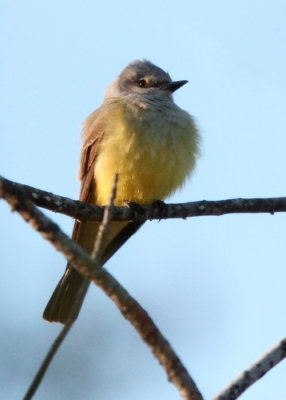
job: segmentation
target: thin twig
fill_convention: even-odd
[[[102,248],[109,230],[109,228],[111,220],[113,213],[114,206],[114,202],[116,195],[118,179],[118,173],[115,174],[115,175],[113,184],[110,196],[108,202],[108,203],[105,208],[102,222],[100,225],[95,242],[93,250],[91,254],[91,257],[95,260],[96,264],[99,264],[100,257]]]
[[[52,344],[48,352],[36,374],[23,400],[29,400],[33,397],[41,382],[48,368],[62,343],[69,332],[70,331],[74,321],[74,313],[76,313],[78,309],[78,303],[75,301],[72,306],[72,309],[68,320]],[[106,236],[108,232],[109,226],[111,220],[113,205],[116,194],[117,185],[118,179],[118,174],[115,174],[114,182],[108,204],[105,208],[104,217],[99,229],[97,237],[95,243],[94,249],[91,256],[94,260],[96,265],[99,266],[100,253]],[[77,298],[79,299],[83,298],[79,292]]]
[[[245,199],[239,198],[235,199],[211,201],[200,201],[175,204],[166,204],[163,215],[160,208],[156,207],[138,205],[136,207],[114,207],[112,220],[119,221],[126,221],[130,220],[140,222],[156,219],[187,218],[201,216],[218,216],[237,213],[264,213],[273,214],[279,212],[286,212],[286,197],[275,197],[271,198],[253,198]],[[10,192],[18,195],[24,191],[27,197],[35,204],[46,209],[63,214],[82,221],[102,221],[104,209],[102,206],[95,206],[79,201],[74,200],[37,189],[29,186],[16,183],[0,177],[1,184]]]
[[[239,375],[236,379],[231,382],[229,386],[225,388],[222,392],[215,397],[214,400],[234,400],[238,398],[241,394],[253,384],[268,372],[282,360],[286,357],[286,337],[276,345],[256,362],[251,366]]]
[[[48,367],[61,344],[70,330],[71,326],[73,322],[69,322],[61,329],[60,333],[57,337],[53,343],[41,365],[39,369],[23,399],[24,400],[30,400],[33,396],[38,388],[46,372]]]
[[[8,203],[47,240],[57,249],[61,251],[74,268],[84,275],[88,279],[92,279],[112,300],[117,306],[126,319],[130,321],[144,341],[149,346],[153,353],[165,370],[169,379],[178,389],[182,397],[186,400],[203,400],[202,396],[199,391],[194,382],[168,342],[160,332],[148,314],[108,272],[103,267],[94,273],[95,268],[98,267],[93,260],[70,239],[60,231],[60,229],[47,217],[42,213],[27,199],[23,192],[17,195],[0,181],[0,197],[5,198]]]
[[[31,383],[27,391],[23,400],[29,400],[33,397],[41,382],[48,368],[62,343],[69,332],[75,320],[74,318],[74,314],[77,313],[78,307],[78,302],[81,302],[82,295],[81,291],[85,291],[85,287],[82,287],[79,291],[75,302],[73,303],[70,315],[66,323],[56,338],[53,342],[48,352],[36,374]]]

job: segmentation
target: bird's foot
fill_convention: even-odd
[[[133,217],[135,220],[138,216],[138,215],[142,214],[142,209],[140,205],[138,203],[126,200],[123,202],[123,206],[125,206],[129,208],[132,212],[133,213]]]
[[[159,219],[159,222],[161,219],[165,219],[167,216],[167,207],[166,203],[161,200],[155,200],[151,205],[151,206],[158,215]]]

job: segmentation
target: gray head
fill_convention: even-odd
[[[118,77],[108,88],[104,100],[109,99],[108,98],[131,94],[157,95],[162,95],[170,97],[173,92],[178,89],[186,83],[186,80],[180,81],[172,81],[169,74],[153,64],[149,61],[145,60],[136,60],[129,64],[121,73]]]

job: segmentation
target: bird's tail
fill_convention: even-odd
[[[43,313],[43,318],[51,322],[59,322],[65,324],[68,322],[73,322],[77,317],[89,285],[89,281],[85,278],[68,264],[66,271],[53,293]],[[126,241],[131,236],[137,231],[143,222],[124,222],[112,221],[109,232],[100,260],[102,266]],[[93,247],[93,243],[99,224],[84,222],[77,242],[89,253]]]
[[[65,273],[55,289],[43,313],[43,317],[50,322],[58,322],[65,324],[68,322],[73,322],[77,317],[90,282],[88,281],[72,267],[68,266]]]

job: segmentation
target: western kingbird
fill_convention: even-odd
[[[88,117],[83,126],[79,177],[81,181],[80,200],[97,205],[105,205],[110,195],[115,173],[119,175],[115,205],[120,206],[126,201],[147,205],[167,197],[183,184],[194,168],[199,149],[199,134],[194,122],[189,113],[179,108],[173,101],[172,93],[185,84],[186,80],[172,81],[169,74],[147,60],[136,60],[128,65],[107,89],[102,106]],[[70,265],[67,265],[66,271],[56,288],[42,316],[47,320],[64,323],[76,319],[88,287],[89,282]],[[103,249],[101,259],[102,266],[138,229],[143,223],[112,221]],[[83,222],[75,221],[72,238],[86,251],[91,254],[100,223],[96,222]],[[76,300],[77,304],[71,316],[72,307]]]

